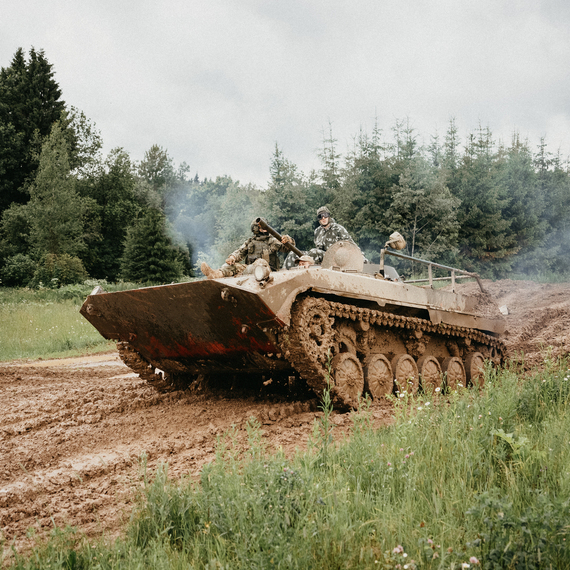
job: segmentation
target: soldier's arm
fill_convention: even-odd
[[[278,252],[285,252],[289,251],[288,247],[276,238],[272,236],[271,235],[268,245],[269,249],[271,253]],[[295,244],[294,240],[292,240],[293,245]]]
[[[339,225],[338,227],[339,231],[338,236],[338,241],[348,241],[354,243],[355,243],[353,239],[348,232],[343,226]]]
[[[291,251],[290,250],[288,246],[285,244],[289,243],[293,245],[294,247],[296,244],[295,239],[290,236],[286,234],[282,236],[282,241],[276,240],[279,248],[279,249],[275,251],[287,252]]]
[[[322,248],[323,245],[322,232],[320,227],[319,227],[315,229],[314,236],[314,243],[317,248]]]

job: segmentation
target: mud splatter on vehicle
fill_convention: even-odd
[[[506,349],[500,338],[505,329],[504,318],[492,302],[482,303],[481,296],[465,296],[455,290],[433,289],[431,279],[426,286],[403,282],[394,269],[384,264],[385,253],[405,257],[399,253],[382,250],[381,264],[368,263],[355,243],[340,241],[327,250],[321,265],[274,272],[258,265],[250,274],[113,293],[96,292],[87,298],[81,312],[105,338],[116,340],[124,362],[141,376],[162,390],[187,386],[206,376],[223,376],[239,383],[239,378],[257,376],[260,383],[270,380],[286,384],[303,382],[319,397],[330,380],[334,406],[346,409],[356,405],[360,396],[366,391],[375,399],[381,399],[395,388],[417,391],[422,383],[440,385],[442,372],[449,387],[477,382],[485,359],[500,364]],[[453,282],[457,274],[475,275],[416,259],[414,263],[427,263],[430,276],[433,266],[449,270]]]

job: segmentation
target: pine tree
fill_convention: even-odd
[[[291,235],[295,238],[297,247],[301,249],[309,249],[314,246],[313,241],[316,213],[313,196],[316,185],[314,180],[308,179],[301,173],[294,164],[284,157],[282,150],[276,144],[270,167],[271,180],[268,188],[263,196],[262,205],[262,215],[267,218],[268,223],[278,231]]]
[[[30,243],[33,251],[38,258],[46,254],[78,256],[85,248],[84,224],[87,213],[94,205],[91,199],[81,197],[77,192],[75,178],[70,174],[69,157],[66,137],[59,124],[55,123],[51,134],[44,143],[40,157],[38,171],[34,181],[30,188],[30,202],[24,206],[29,215],[30,231]]]
[[[33,47],[30,51],[29,61],[27,63],[22,48],[16,51],[10,67],[0,69],[0,213],[13,203],[26,203],[28,199],[27,187],[34,178],[43,141],[50,133],[53,124],[60,119],[66,104],[60,99],[61,92],[55,79],[51,64],[46,59],[43,51],[36,52]]]
[[[179,259],[179,250],[175,247],[171,238],[167,235],[165,217],[159,210],[150,209],[144,216],[137,220],[127,233],[124,252],[121,261],[121,276],[124,280],[143,283],[168,283],[177,280],[182,277],[182,265]]]

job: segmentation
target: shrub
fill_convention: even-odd
[[[55,288],[60,286],[81,283],[87,278],[87,274],[81,260],[68,254],[57,255],[53,254],[46,254],[34,274],[32,282],[32,286],[37,287],[41,285],[45,287]]]
[[[6,262],[0,273],[1,280],[3,285],[14,287],[26,286],[32,279],[37,268],[36,263],[28,256],[20,253],[7,258]]]

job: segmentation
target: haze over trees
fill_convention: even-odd
[[[323,136],[319,170],[303,174],[276,143],[268,163],[268,183],[264,189],[223,176],[210,180],[191,175],[187,163],[176,164],[163,147],[153,144],[141,162],[133,161],[125,150],[118,147],[103,157],[101,136],[90,120],[65,102],[45,53],[31,49],[28,56],[19,48],[9,65],[0,72],[0,284],[55,286],[89,277],[114,281],[122,278],[143,282],[168,282],[192,275],[194,266],[204,259],[216,266],[249,235],[252,218],[263,215],[276,230],[292,235],[301,249],[311,248],[317,207],[328,204],[335,219],[346,227],[371,261],[378,262],[379,252],[393,231],[400,231],[408,242],[406,253],[498,278],[515,274],[570,276],[570,182],[568,161],[550,151],[545,138],[532,145],[515,134],[508,143],[495,140],[489,127],[480,126],[462,140],[452,118],[444,137],[430,136],[427,146],[408,120],[357,134],[350,148],[342,155],[330,124]]]

